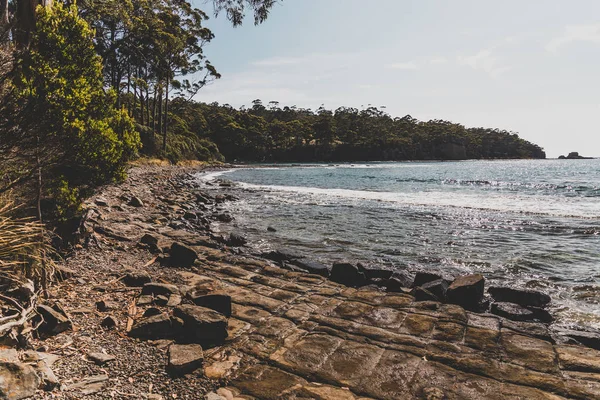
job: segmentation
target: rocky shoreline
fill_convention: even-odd
[[[403,277],[374,268],[347,263],[325,266],[278,252],[256,256],[243,251],[244,238],[238,234],[222,238],[210,231],[211,221],[230,222],[234,218],[223,210],[222,203],[235,200],[234,190],[221,181],[223,193],[208,193],[193,186],[188,168],[147,166],[133,168],[126,183],[105,188],[89,201],[78,231],[81,243],[58,269],[64,280],[51,288],[45,312],[57,322],[40,338],[25,346],[38,352],[11,352],[11,363],[28,371],[6,388],[0,379],[0,393],[19,399],[14,390],[43,399],[116,398],[177,399],[440,399],[525,398],[529,399],[600,398],[600,353],[593,333],[586,332],[557,335],[547,324],[522,320],[547,318],[541,313],[548,300],[542,294],[518,292],[500,288],[487,290],[496,301],[495,314],[484,312],[484,282],[481,276],[457,277],[452,281],[422,273]],[[46,376],[32,357],[48,359]]]

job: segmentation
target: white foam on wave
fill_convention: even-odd
[[[261,185],[245,183],[239,183],[243,188],[292,193],[308,196],[314,201],[314,197],[318,197],[322,200],[333,199],[369,200],[401,205],[464,208],[516,213],[537,214],[562,217],[573,217],[589,219],[600,219],[600,202],[578,198],[567,198],[561,197],[551,198],[538,196],[455,193],[438,191],[416,192],[387,192],[365,191],[345,189],[333,189],[309,187],[273,185]]]

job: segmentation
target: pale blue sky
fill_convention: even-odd
[[[332,109],[342,106],[385,105],[392,116],[410,115],[421,120],[445,119],[471,126],[495,127],[517,131],[523,137],[544,147],[550,158],[575,150],[584,155],[600,156],[600,0],[507,0],[501,1],[461,0],[285,0],[274,8],[267,22],[255,28],[250,18],[242,28],[233,29],[222,16],[207,23],[217,36],[206,49],[207,56],[223,75],[221,79],[202,90],[196,98],[200,101],[226,103],[236,106],[249,105],[255,98],[315,109],[322,104]],[[209,12],[210,6],[200,0],[195,3]]]

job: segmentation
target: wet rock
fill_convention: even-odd
[[[267,226],[267,231],[270,232],[274,232],[278,231],[274,228],[270,226],[268,228]]]
[[[170,261],[171,265],[179,267],[188,267],[192,266],[195,261],[198,257],[196,251],[187,246],[177,242],[174,242],[171,246],[169,253],[170,255]]]
[[[411,295],[415,296],[415,300],[421,302],[425,301],[429,301],[440,302],[441,301],[438,297],[428,290],[422,287],[416,287],[411,290]]]
[[[143,317],[135,322],[128,334],[129,336],[138,338],[149,339],[158,339],[169,338],[173,336],[173,332],[171,322],[171,320],[167,314],[160,314],[149,317]]]
[[[123,277],[122,281],[126,286],[131,287],[141,287],[148,283],[150,283],[152,279],[149,273],[145,271],[141,270],[132,270],[127,272],[125,276]]]
[[[218,195],[216,195],[214,199],[217,204],[221,204],[227,201],[224,195],[220,194]]]
[[[189,338],[200,344],[209,343],[222,343],[227,337],[227,320],[225,316],[213,310],[207,308],[194,305],[181,305],[174,309],[173,315],[181,319],[184,324],[184,331]]]
[[[279,250],[275,250],[273,251],[258,254],[258,256],[274,261],[278,263],[289,262],[297,262],[298,259],[302,259],[304,257],[297,255],[285,251]]]
[[[437,301],[443,302],[446,300],[446,296],[449,285],[444,279],[440,279],[433,281],[429,282],[422,285],[420,288],[426,290],[434,295],[438,299]]]
[[[485,281],[483,276],[479,274],[470,275],[457,277],[450,285],[447,290],[447,301],[450,303],[459,305],[468,310],[478,310],[483,299]]]
[[[243,246],[247,243],[247,239],[241,235],[232,233],[227,241],[230,246],[237,247]]]
[[[309,260],[294,260],[290,263],[310,273],[320,275],[320,276],[329,277],[330,273],[329,268],[325,265],[318,262],[313,261]]]
[[[517,304],[504,302],[492,303],[491,311],[492,313],[514,321],[540,321],[546,323],[552,322],[553,317],[545,310],[540,308],[530,307],[524,307]]]
[[[375,266],[364,265],[358,262],[357,266],[360,271],[364,273],[367,279],[371,280],[375,279],[379,279],[386,280],[391,278],[394,272],[393,270],[388,269]]]
[[[227,223],[232,222],[234,218],[229,214],[225,213],[220,213],[222,214],[218,214],[214,215],[215,219],[220,222]]]
[[[115,328],[117,326],[117,322],[115,318],[114,317],[109,315],[102,320],[100,325],[104,328],[109,329]]]
[[[33,367],[29,365],[16,362],[0,361],[0,398],[10,400],[17,400],[29,398],[35,395],[36,391],[41,384],[41,380]]]
[[[65,311],[57,304],[56,304],[51,307],[47,305],[38,305],[36,309],[39,315],[38,318],[34,318],[35,322],[42,322],[39,326],[38,331],[43,334],[57,334],[72,329],[72,323]]]
[[[201,367],[204,359],[202,346],[198,344],[189,344],[185,345],[177,344],[170,344],[168,352],[168,362],[167,369],[170,374],[180,376],[192,372]]]
[[[169,296],[173,294],[178,294],[181,292],[177,286],[171,284],[153,283],[148,283],[143,286],[141,294],[144,295],[155,295],[153,296],[164,295]]]
[[[415,274],[415,276],[412,285],[412,287],[418,287],[423,285],[429,282],[435,281],[444,278],[439,274],[428,272],[420,271]]]
[[[496,302],[506,302],[518,304],[524,307],[530,306],[537,307],[544,307],[550,303],[551,299],[548,295],[538,291],[521,289],[517,289],[505,287],[488,287],[488,292]]]
[[[413,278],[405,271],[395,271],[389,279],[385,281],[384,285],[388,292],[403,292],[403,289],[412,287]]]
[[[120,309],[120,308],[119,304],[113,301],[107,300],[103,300],[96,302],[96,306],[97,310],[103,312]]]
[[[128,205],[134,207],[144,207],[144,204],[141,199],[135,196],[134,196],[129,200]]]
[[[97,365],[101,366],[116,360],[116,357],[114,356],[103,353],[97,352],[93,352],[87,354],[88,359],[92,361]]]
[[[191,295],[190,298],[195,305],[207,308],[216,311],[221,314],[228,318],[231,316],[232,309],[231,300],[231,296],[223,293],[212,293],[205,295]]]
[[[600,350],[600,333],[582,331],[568,330],[561,330],[559,333],[570,339],[571,342],[575,343],[598,350]]]
[[[330,275],[330,279],[333,281],[347,286],[354,287],[364,286],[367,282],[365,275],[359,270],[357,266],[349,263],[334,263]]]
[[[67,387],[67,390],[77,390],[83,394],[86,395],[97,393],[103,390],[109,379],[108,375],[104,374],[99,375],[87,377],[74,384]]]

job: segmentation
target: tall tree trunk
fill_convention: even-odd
[[[162,130],[163,110],[163,96],[162,83],[160,83],[158,90],[157,100],[158,104],[157,128],[156,131],[160,134],[162,134]]]
[[[168,122],[169,90],[169,78],[168,75],[166,79],[165,90],[165,101],[164,116],[165,114],[164,122],[163,131],[164,129],[163,142],[163,152],[166,152],[167,146],[167,138]]]
[[[149,126],[150,126],[150,98],[149,94],[150,94],[149,88],[149,84],[147,82],[146,87],[145,100],[146,100],[145,104],[146,108],[146,125]]]
[[[9,21],[8,4],[8,0],[0,0],[0,40],[3,47],[7,47],[9,45],[10,37],[9,33],[10,31]]]
[[[39,222],[43,222],[41,205],[43,185],[41,160],[40,155],[40,140],[39,135],[36,135],[36,148],[35,152],[37,176],[36,189],[36,200],[37,214]]]
[[[152,128],[154,134],[156,131],[156,123],[157,103],[157,84],[154,88],[153,98],[152,105]]]

